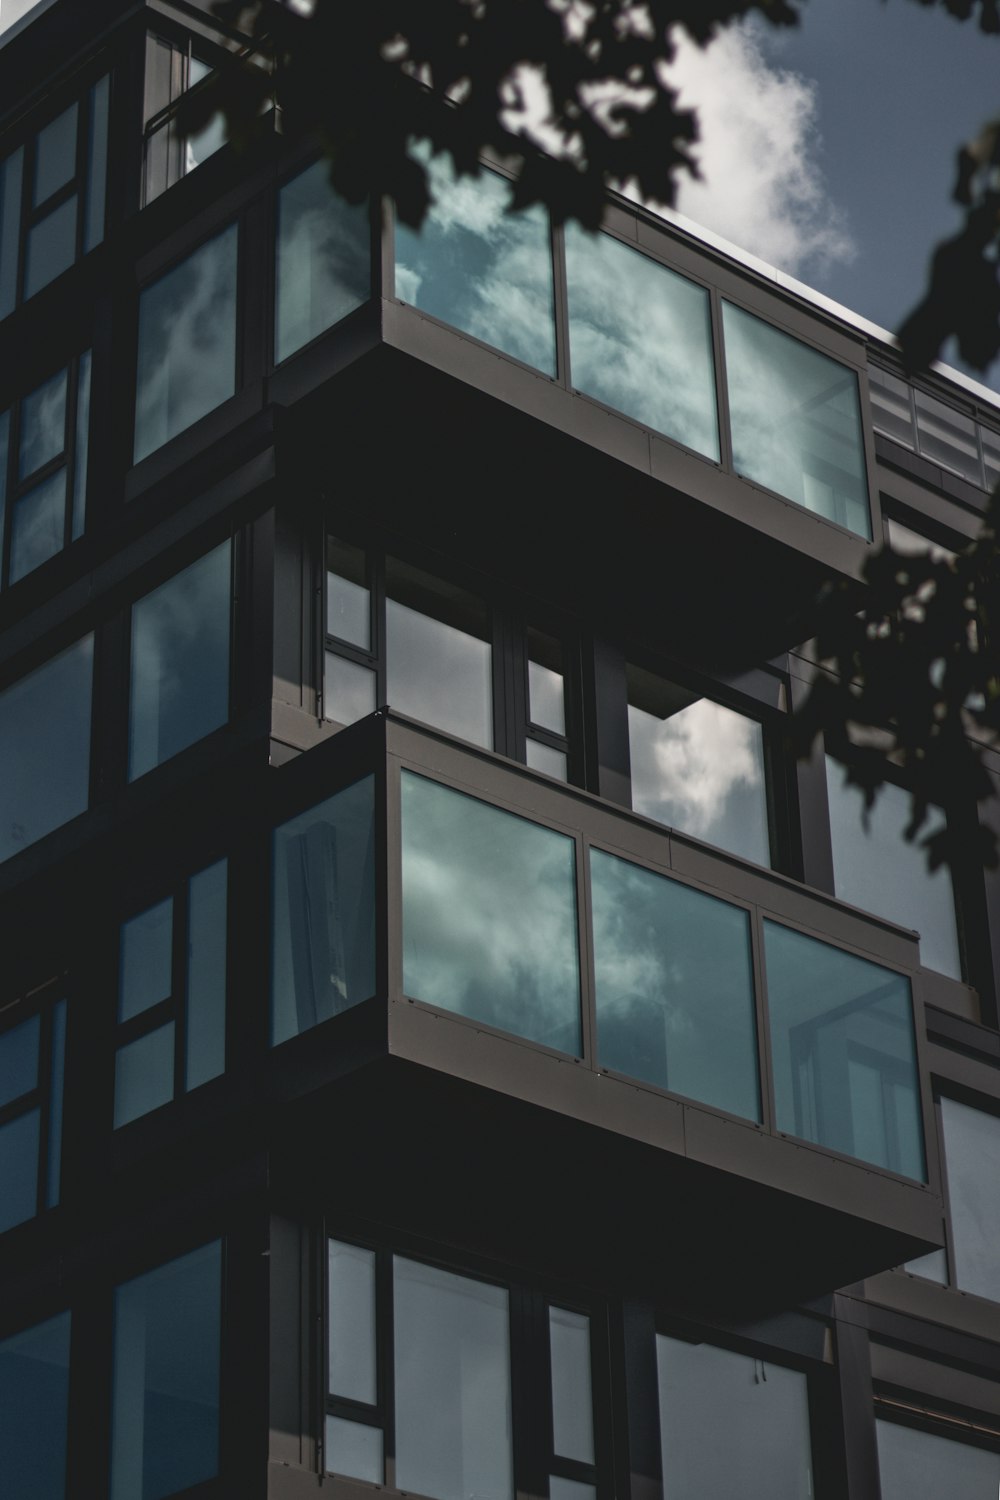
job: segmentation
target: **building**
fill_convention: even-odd
[[[822,577],[855,574],[876,540],[954,548],[974,533],[1000,466],[1000,408],[989,392],[943,372],[907,383],[885,334],[706,236],[613,201],[600,237],[552,230],[541,212],[505,219],[502,171],[440,190],[422,237],[332,199],[314,152],[275,133],[247,159],[214,128],[182,140],[175,103],[211,71],[221,38],[208,6],[180,0],[42,0],[0,34],[0,952],[0,1494],[13,1500],[292,1500],[317,1493],[370,1500],[375,1486],[441,1500],[804,1500],[984,1500],[1000,1483],[1000,884],[974,866],[932,878],[900,836],[905,789],[887,788],[867,837],[837,769],[786,761],[781,728],[809,676],[797,622]],[[959,789],[942,817],[973,827]]]

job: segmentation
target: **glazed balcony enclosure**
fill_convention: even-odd
[[[662,1228],[676,1219],[668,1265],[699,1295],[788,1299],[832,1289],[938,1242],[941,1217],[938,1170],[922,1126],[930,1101],[913,1008],[920,1005],[916,938],[771,872],[730,857],[576,790],[380,713],[285,766],[272,847],[270,994],[273,1088],[295,1117],[304,1108],[327,1140],[350,1132],[336,1170],[361,1197],[404,1199],[416,1217],[487,1226],[525,1254],[531,1243],[534,1204],[560,1205],[553,1219],[600,1276],[621,1237],[608,1231],[628,1219],[631,1274],[655,1284],[665,1274]],[[454,1170],[430,1173],[429,1161],[450,1160]]]

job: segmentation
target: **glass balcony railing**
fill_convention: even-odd
[[[907,381],[876,366],[868,368],[874,429],[979,489],[991,492],[1000,477],[1000,433],[957,408],[910,385]]]

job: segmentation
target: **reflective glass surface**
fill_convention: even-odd
[[[31,297],[73,264],[76,256],[77,196],[73,195],[28,231],[26,242],[24,292],[26,299]]]
[[[568,781],[568,760],[565,752],[530,738],[526,742],[526,764],[532,769],[546,774],[562,781]]]
[[[328,650],[324,660],[324,717],[346,726],[374,712],[377,705],[376,672],[372,669]]]
[[[722,303],[734,467],[738,473],[867,539],[871,536],[867,481],[856,372],[727,302]]]
[[[747,911],[597,849],[591,849],[591,878],[599,1064],[750,1119],[760,1119],[750,925]]]
[[[549,1308],[549,1331],[552,1403],[553,1453],[591,1465],[594,1461],[593,1418],[591,1382],[590,1319],[585,1315],[554,1306]]]
[[[93,637],[88,635],[0,693],[0,859],[6,859],[87,809],[89,794],[90,731]]]
[[[572,386],[718,462],[720,456],[709,296],[705,289],[605,234],[590,234],[571,221],[565,230],[571,375]]]
[[[763,922],[778,1129],[918,1180],[926,1180],[911,995],[908,979],[895,972],[770,921]]]
[[[1000,1302],[1000,1119],[944,1096],[940,1101],[953,1261],[953,1281],[959,1289]]]
[[[66,1312],[0,1342],[0,1492],[6,1500],[65,1500],[70,1340],[70,1314]]]
[[[484,169],[478,177],[456,177],[446,157],[419,155],[428,165],[433,203],[419,234],[397,221],[395,231],[397,297],[554,377],[556,371],[551,259],[547,215],[538,205],[509,216],[510,186],[504,178]]]
[[[11,412],[8,410],[0,413],[0,557],[2,557],[2,550],[4,542],[6,515],[6,490],[7,468],[9,452],[10,422]]]
[[[225,1017],[227,961],[227,908],[228,864],[222,860],[192,877],[189,884],[187,971],[187,1020],[185,1070],[185,1087],[190,1090],[222,1073],[225,1067]]]
[[[278,1044],[373,996],[375,985],[375,932],[374,783],[370,775],[275,829],[273,837],[272,932],[272,1044]]]
[[[219,1379],[222,1258],[221,1242],[216,1241],[115,1288],[111,1500],[158,1500],[215,1476],[218,1470],[219,1428]]]
[[[370,236],[368,204],[350,205],[333,192],[329,183],[329,166],[324,158],[283,186],[278,195],[278,217],[275,318],[275,359],[279,363],[365,302],[370,295]]]
[[[908,382],[874,367],[870,367],[868,374],[874,428],[911,449],[916,447],[915,429],[911,401],[911,392]]]
[[[693,1344],[662,1335],[656,1335],[664,1500],[706,1500],[730,1496],[745,1500],[808,1500],[813,1490],[807,1383],[803,1373],[704,1343]]]
[[[700,698],[647,672],[629,666],[629,746],[633,810],[667,825],[765,866],[770,863],[767,802],[762,726],[756,721],[707,698]]]
[[[347,1420],[328,1414],[325,1419],[325,1467],[327,1471],[381,1485],[384,1476],[383,1435],[380,1428]]]
[[[554,733],[566,734],[564,680],[561,672],[541,663],[529,659],[528,666],[529,694],[529,715],[531,722]]]
[[[120,956],[118,1020],[124,1021],[169,997],[172,991],[173,900],[168,898],[122,924],[120,935]]]
[[[87,351],[79,358],[78,377],[78,394],[76,420],[76,445],[74,465],[74,480],[71,536],[74,541],[82,535],[85,527],[87,474],[89,449],[90,396],[91,380],[91,352]]]
[[[201,130],[185,139],[183,144],[184,158],[183,170],[185,174],[193,170],[223,147],[227,139],[224,114],[216,113]],[[188,87],[192,87],[209,76],[212,70],[208,64],[193,56],[189,60]]]
[[[25,397],[21,403],[18,477],[23,480],[62,453],[65,447],[68,370],[63,369]]]
[[[504,1289],[395,1256],[394,1271],[396,1487],[442,1500],[509,1500],[513,1493],[508,1294]]]
[[[19,497],[13,507],[11,522],[11,546],[9,576],[11,584],[29,573],[60,551],[64,546],[65,532],[67,472],[64,467]]]
[[[38,1087],[39,1051],[41,1027],[40,1016],[34,1015],[0,1034],[0,1108]]]
[[[972,418],[916,388],[914,394],[918,447],[921,454],[962,477],[980,489],[983,485],[983,472],[980,457],[976,426]]]
[[[229,716],[231,565],[231,544],[227,541],[133,604],[132,617],[129,735],[129,780],[136,779],[226,723]]]
[[[204,245],[140,294],[134,457],[136,463],[233,395],[236,388],[236,332],[238,231],[235,223]]]
[[[326,634],[369,651],[371,644],[371,604],[367,578],[365,553],[360,549],[328,536],[326,547]]]
[[[33,206],[38,207],[59,189],[67,184],[76,175],[76,156],[78,105],[74,103],[39,132],[36,138],[35,176],[33,194]]]
[[[40,1111],[36,1108],[9,1121],[0,1127],[0,1234],[32,1217],[38,1212],[38,1186],[40,1123]]]
[[[174,1096],[175,1025],[172,1021],[117,1049],[115,1065],[114,1126],[118,1128],[170,1102]]]
[[[83,248],[85,255],[103,240],[105,214],[109,93],[109,78],[105,75],[90,90],[90,114],[87,151],[87,184],[85,200]]]
[[[948,1279],[947,1257],[945,1251],[941,1249],[907,1262],[903,1265],[903,1269],[912,1274],[924,1277],[941,1285],[947,1285]]]
[[[23,146],[19,148],[0,163],[0,319],[8,316],[15,306],[17,294],[17,270],[19,250],[20,211],[24,154]]]
[[[943,1495],[952,1500],[995,1500],[1000,1489],[1000,1454],[931,1433],[881,1420],[876,1420],[881,1500],[939,1500]]]
[[[407,995],[579,1056],[581,1052],[580,1001],[574,842],[566,836],[407,771],[402,772],[403,913],[403,984]]]
[[[487,748],[493,747],[492,656],[486,611],[480,599],[393,559],[387,561],[386,642],[388,704],[395,710]]]
[[[54,1005],[52,1015],[52,1047],[51,1088],[49,1104],[49,1126],[46,1207],[53,1207],[59,1202],[61,1187],[61,1158],[66,1035],[66,1003],[63,999]]]
[[[918,841],[907,843],[902,834],[910,819],[909,793],[890,783],[884,784],[868,817],[867,830],[863,822],[863,798],[859,788],[846,785],[844,767],[827,757],[826,768],[836,895],[842,900],[919,931],[921,963],[956,979],[962,976],[954,895],[950,871],[945,865],[929,873],[925,852]],[[944,824],[944,815],[933,807],[919,838],[936,833]]]
[[[555,1475],[549,1475],[549,1500],[596,1500],[597,1492],[595,1486]]]
[[[370,1250],[331,1239],[328,1243],[328,1387],[330,1394],[374,1405],[377,1399],[376,1358],[376,1303],[375,1254]]]

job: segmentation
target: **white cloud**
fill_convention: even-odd
[[[815,81],[770,64],[752,27],[728,27],[708,49],[700,49],[683,36],[677,38],[677,55],[668,75],[683,104],[698,110],[701,134],[697,152],[704,180],[681,179],[677,207],[682,213],[792,275],[853,259],[858,252],[843,209],[830,200],[824,177]]]

